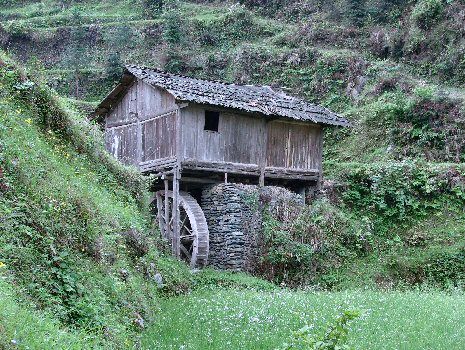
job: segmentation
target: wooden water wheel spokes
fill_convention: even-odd
[[[207,264],[209,243],[208,228],[205,217],[202,210],[197,202],[191,195],[186,192],[180,192],[178,199],[178,225],[174,225],[174,207],[173,192],[162,190],[157,192],[155,196],[157,216],[162,237],[171,243],[174,255],[178,255],[181,259],[187,262],[191,268],[202,267]],[[178,226],[180,232],[174,232]]]

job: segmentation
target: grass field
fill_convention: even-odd
[[[324,328],[327,323],[333,321],[342,310],[359,310],[363,315],[353,322],[349,335],[349,343],[357,349],[435,349],[463,349],[465,342],[465,296],[461,293],[454,294],[438,292],[392,292],[352,291],[329,293],[299,292],[281,291],[269,292],[222,290],[197,291],[188,297],[173,298],[163,301],[159,318],[151,328],[146,331],[142,344],[144,349],[276,349],[291,338],[292,332],[306,325],[313,325],[316,332]]]

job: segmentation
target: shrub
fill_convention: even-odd
[[[389,274],[397,280],[405,281],[409,285],[425,285],[436,288],[445,289],[453,287],[463,287],[465,283],[465,248],[462,244],[446,248],[439,246],[429,248],[425,247],[409,254],[398,253],[393,256],[388,257],[387,265],[389,269]]]
[[[412,18],[419,27],[423,29],[428,29],[438,21],[442,15],[444,10],[444,6],[442,0],[419,0],[413,9],[412,14]]]
[[[455,286],[459,286],[465,284],[465,246],[460,249],[452,252],[444,251],[428,259],[423,265],[426,281],[431,284],[442,287]]]
[[[112,53],[108,56],[105,68],[105,72],[106,78],[110,81],[112,85],[117,81],[119,80],[123,72],[123,65],[119,52],[115,52],[113,53]]]
[[[450,209],[463,207],[465,199],[463,191],[463,186],[460,182],[452,179],[464,175],[465,169],[459,167],[451,169],[446,166],[432,166],[421,162],[405,161],[380,164],[352,164],[344,166],[339,175],[346,184],[347,189],[343,194],[344,202],[355,210],[371,218],[375,224],[374,230],[381,234],[391,235],[395,233],[395,227],[407,227],[412,223],[420,219],[424,218],[447,205]]]
[[[364,21],[364,20],[366,13],[365,4],[365,0],[347,0],[348,14],[348,16],[352,24],[358,27],[361,27]]]
[[[192,275],[186,264],[180,264],[175,258],[169,257],[160,257],[155,261],[157,272],[158,270],[163,279],[161,288],[161,292],[166,295],[177,295],[185,293],[189,291],[192,287]]]
[[[162,13],[164,5],[164,1],[162,0],[142,0],[142,6],[144,10],[144,13],[147,18],[155,18]]]
[[[262,254],[262,268],[267,278],[279,283],[294,285],[303,284],[312,280],[316,273],[321,273],[335,266],[340,266],[346,259],[365,254],[371,250],[372,240],[371,223],[365,216],[356,221],[339,208],[335,207],[325,200],[318,200],[298,213],[282,215],[281,221],[269,214],[264,215],[264,238],[265,248]]]
[[[434,96],[431,89],[418,87],[414,92],[416,96],[407,104],[402,113],[397,118],[397,123],[392,129],[392,137],[394,142],[400,147],[399,152],[402,156],[422,156],[428,160],[443,161],[450,161],[459,162],[463,161],[463,153],[465,149],[465,138],[460,131],[465,123],[465,117],[454,101]]]
[[[387,58],[389,55],[391,50],[388,37],[385,31],[381,29],[376,29],[370,34],[369,43],[370,51],[377,56],[383,58]]]
[[[349,330],[349,323],[360,316],[360,312],[348,310],[343,312],[332,324],[328,324],[326,330],[320,334],[314,334],[313,326],[305,326],[293,334],[293,341],[289,344],[284,344],[283,350],[349,350],[354,349],[347,345],[347,341]]]
[[[178,11],[174,10],[170,10],[163,15],[163,37],[165,41],[169,44],[179,44],[183,38],[184,34],[182,30],[183,26],[183,21]]]

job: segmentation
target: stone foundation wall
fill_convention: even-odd
[[[203,190],[202,195],[201,205],[208,223],[210,239],[209,265],[217,269],[254,272],[258,266],[260,254],[263,247],[262,223],[264,210],[268,210],[273,215],[298,209],[304,203],[301,196],[282,188],[276,187],[266,187],[260,188],[254,185],[232,184],[221,184],[207,187]]]

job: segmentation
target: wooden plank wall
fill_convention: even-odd
[[[137,165],[141,162],[175,156],[176,116],[176,105],[174,97],[168,93],[155,88],[139,80],[134,83],[107,116],[106,123],[105,141],[107,150],[123,163]]]
[[[182,138],[183,159],[211,162],[223,162],[259,165],[263,148],[266,147],[266,166],[293,169],[319,169],[321,162],[321,156],[322,152],[320,140],[322,136],[322,128],[317,125],[288,121],[277,120],[265,123],[261,118],[227,112],[220,112],[219,128],[218,132],[204,131],[204,118],[205,108],[197,105],[192,105],[182,110],[183,133]]]
[[[307,124],[281,121],[273,121],[268,124],[267,159],[267,166],[272,167],[278,167],[292,169],[319,169],[321,165],[321,158],[322,152],[320,139],[322,138],[322,128],[317,125],[311,125]]]
[[[129,123],[137,121],[138,108],[137,104],[138,96],[138,82],[136,81],[128,90],[124,96],[108,114],[106,118],[106,128],[111,127]]]
[[[138,83],[138,107],[139,119],[142,120],[158,116],[174,109],[177,107],[175,101],[174,97],[170,94],[160,89],[151,86],[139,80]]]
[[[107,151],[120,161],[125,164],[131,164],[136,165],[137,155],[137,124],[133,123],[132,124],[115,127],[108,129],[105,134],[105,139],[106,147]]]
[[[142,122],[142,162],[147,162],[153,160],[175,156],[176,130],[176,112],[171,113],[158,118],[150,119]]]
[[[264,147],[263,130],[263,121],[258,118],[254,118],[238,114],[228,113],[224,112],[220,113],[218,132],[204,131],[204,117],[205,111],[204,107],[192,105],[182,109],[182,152],[184,159],[203,161],[251,164],[258,165],[260,158],[260,150]]]

